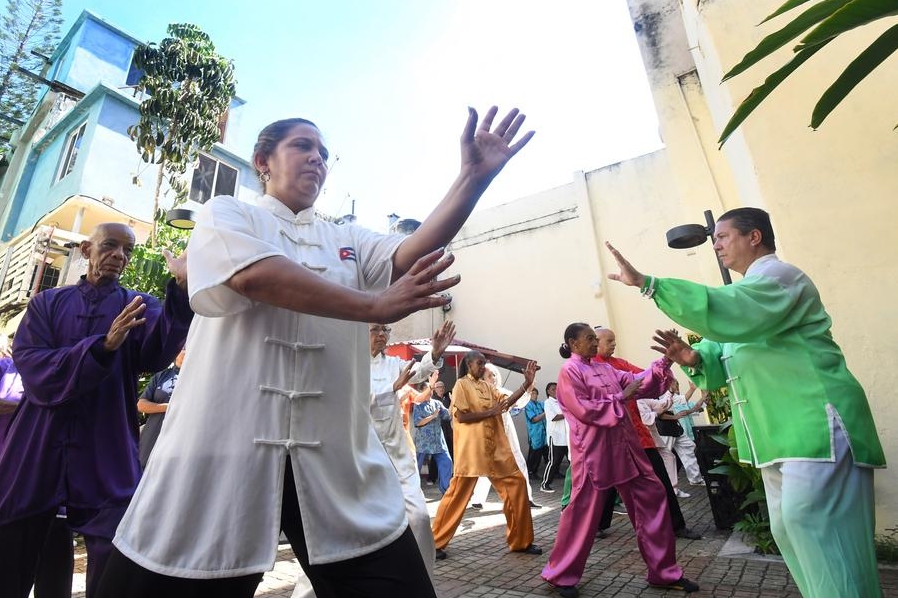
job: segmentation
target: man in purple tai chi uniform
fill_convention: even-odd
[[[61,505],[66,507],[70,527],[83,535],[87,549],[87,597],[93,595],[111,548],[111,539],[139,481],[137,395],[137,378],[143,372],[154,372],[169,366],[183,344],[193,315],[186,291],[186,257],[165,256],[175,280],[168,283],[164,305],[150,295],[124,289],[117,282],[128,263],[136,241],[131,228],[121,223],[100,224],[80,249],[89,269],[76,285],[47,290],[32,298],[13,342],[13,358],[21,376],[25,392],[8,428],[5,444],[0,449],[0,597],[28,597],[46,534]]]

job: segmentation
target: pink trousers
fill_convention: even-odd
[[[615,485],[626,507],[628,515],[636,533],[638,548],[648,568],[647,580],[651,584],[668,584],[679,580],[683,574],[682,569],[677,565],[675,553],[676,543],[667,505],[665,488],[653,473],[644,473],[637,478]],[[589,480],[578,489],[574,489],[570,503],[561,514],[555,543],[547,564],[542,571],[542,578],[554,586],[575,586],[582,577],[588,557],[594,543],[607,491],[595,488]]]

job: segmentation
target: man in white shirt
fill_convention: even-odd
[[[666,392],[664,397],[655,399],[648,398],[638,399],[637,403],[642,420],[647,427],[655,443],[656,448],[664,463],[667,474],[675,493],[678,498],[688,498],[689,494],[679,489],[676,462],[676,457],[665,441],[665,437],[661,436],[656,425],[657,420],[661,419],[663,414],[671,409],[672,403],[671,397]]]
[[[555,491],[550,484],[558,474],[562,462],[568,455],[568,431],[567,424],[561,411],[560,404],[555,396],[556,384],[550,384],[547,388],[547,398],[544,403],[546,418],[549,449],[549,459],[540,488],[541,491],[551,493]]]

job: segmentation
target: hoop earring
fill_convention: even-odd
[[[260,182],[265,183],[269,182],[271,177],[270,172],[266,171],[259,173],[258,178]]]

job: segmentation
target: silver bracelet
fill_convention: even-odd
[[[649,285],[646,289],[641,292],[644,297],[651,299],[655,292],[655,284],[656,280],[654,276],[650,276],[651,281]]]

